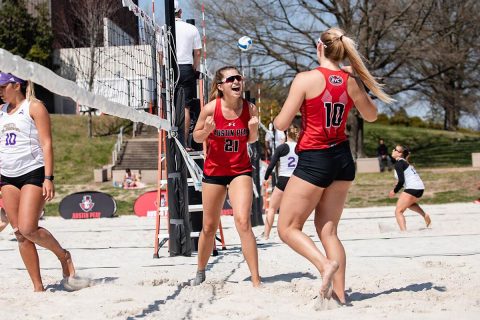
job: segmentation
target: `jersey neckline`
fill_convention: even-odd
[[[219,106],[221,116],[227,121],[234,121],[238,119],[241,119],[243,115],[245,107],[245,101],[242,97],[242,110],[240,115],[233,119],[228,119],[223,113],[222,107],[221,98],[219,97],[217,102]]]
[[[4,112],[9,116],[12,116],[18,113],[23,106],[27,101],[27,99],[24,99],[16,108],[12,113],[10,113],[8,112],[8,108],[10,104],[8,103],[4,104],[5,110]]]
[[[310,101],[316,100],[317,99],[323,95],[327,89],[327,79],[324,73],[320,70],[318,69],[323,69],[332,72],[345,73],[347,73],[342,70],[334,70],[324,67],[318,66],[318,67],[313,70],[315,70],[319,71],[322,77],[324,78],[325,82],[325,87],[320,94],[312,98],[307,99],[306,97],[304,100],[305,102]],[[346,86],[348,89],[347,83]],[[347,79],[348,82],[348,77]],[[348,76],[348,72],[347,75]]]

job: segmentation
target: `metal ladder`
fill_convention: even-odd
[[[167,221],[170,221],[168,213],[168,206],[161,206],[159,211],[156,215],[156,219],[158,219],[156,226],[156,232],[157,236],[155,239],[157,245],[154,245],[154,258],[160,258],[158,253],[161,247],[167,243],[169,239],[169,229],[167,228],[167,233],[160,233],[161,229],[161,224],[160,222],[162,217],[166,217]],[[224,237],[222,224],[220,219],[218,231],[220,236],[215,235],[214,243],[213,256],[217,256],[218,254],[217,245],[216,241],[219,241],[221,244],[222,250],[226,250],[225,240]],[[193,205],[189,204],[188,208],[190,213],[203,211],[203,204],[195,204]],[[193,151],[189,153],[193,160],[204,159],[202,151]],[[200,238],[200,231],[191,231],[190,234],[190,238]],[[188,186],[194,186],[194,182],[192,178],[187,179]],[[168,182],[166,178],[159,181],[161,185],[167,185]],[[170,223],[167,223],[167,225],[169,228]]]

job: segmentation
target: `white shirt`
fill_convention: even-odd
[[[193,65],[193,49],[201,49],[202,47],[200,34],[198,30],[195,26],[185,22],[179,18],[176,18],[175,24],[176,42],[177,64],[184,64]]]
[[[289,148],[289,153],[286,155],[280,158],[279,175],[280,176],[287,177],[291,177],[292,174],[295,169],[298,162],[298,156],[295,152],[295,148],[297,143],[289,141],[290,142],[285,142],[288,144]]]
[[[35,125],[34,121],[30,115],[30,102],[25,99],[15,112],[9,115],[7,112],[8,108],[8,104],[3,105],[0,112],[0,173],[7,177],[17,177],[44,166],[44,161],[43,152],[40,143],[37,129]]]
[[[425,188],[424,184],[420,177],[413,166],[409,164],[402,158],[401,158],[396,161],[404,161],[406,162],[408,167],[404,169],[403,173],[405,182],[404,183],[404,189],[424,190]],[[398,179],[398,175],[395,169],[394,174],[395,178]]]

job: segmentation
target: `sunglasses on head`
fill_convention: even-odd
[[[318,44],[322,44],[324,48],[327,48],[327,45],[326,45],[322,42],[321,38],[318,38],[317,42],[317,46]]]
[[[219,84],[226,83],[233,83],[236,79],[239,83],[240,82],[244,79],[243,78],[241,75],[234,75],[232,76],[226,77],[223,81],[219,82]]]

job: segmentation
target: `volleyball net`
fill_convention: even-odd
[[[128,33],[110,19],[103,18],[102,42],[86,47],[76,47],[56,50],[54,54],[55,72],[41,65],[24,59],[0,47],[0,70],[30,81],[43,87],[58,96],[70,98],[77,105],[79,113],[85,113],[93,110],[110,115],[155,127],[159,130],[165,130],[168,137],[177,140],[177,126],[175,122],[175,101],[180,99],[175,99],[176,86],[178,79],[174,77],[175,73],[166,53],[175,50],[173,36],[166,26],[160,26],[131,0],[122,0],[123,6],[128,8],[137,18],[138,28],[134,35]],[[197,190],[201,189],[201,179],[202,171],[189,156],[180,140],[176,142]]]
[[[55,72],[43,66],[11,54],[6,50],[0,48],[0,70],[11,73],[23,79],[31,81],[42,86],[57,95],[70,98],[75,102],[80,113],[94,109],[104,113],[138,122],[144,123],[160,129],[170,130],[171,124],[167,120],[146,112],[152,110],[158,105],[162,87],[161,64],[158,53],[161,49],[158,44],[164,30],[146,16],[137,19],[138,23],[133,33],[125,31],[113,21],[105,17],[97,19],[103,25],[96,25],[93,21],[91,34],[82,33],[77,35],[63,36],[63,41],[70,43],[69,48],[58,49],[53,52],[53,64]],[[56,104],[62,104],[65,100],[55,100]],[[58,105],[56,109],[63,110],[62,105]]]

